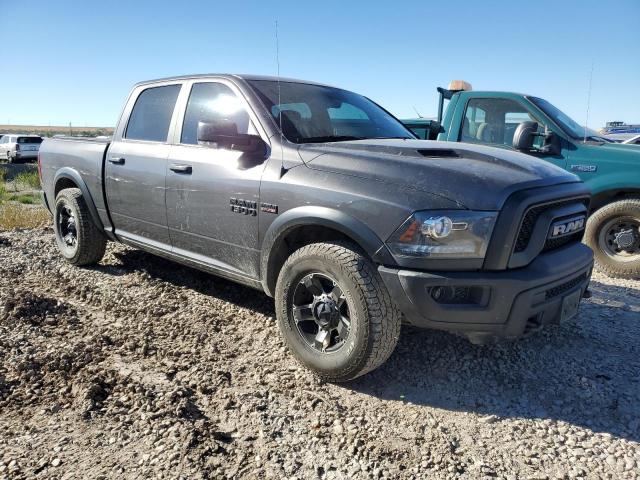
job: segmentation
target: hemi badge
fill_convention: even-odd
[[[263,202],[262,204],[261,202],[261,211],[263,212],[277,214],[278,212],[278,205]]]

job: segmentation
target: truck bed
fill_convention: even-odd
[[[42,184],[46,205],[52,212],[55,204],[55,190],[56,176],[76,175],[78,171],[83,182],[86,186],[87,192],[94,202],[100,219],[105,227],[110,227],[102,188],[105,154],[112,138],[106,137],[97,138],[85,137],[58,136],[53,138],[47,138],[42,142],[39,153],[42,178]]]

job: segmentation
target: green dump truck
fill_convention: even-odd
[[[456,80],[450,84],[448,89],[437,88],[440,95],[437,121],[420,118],[402,120],[421,139],[491,145],[523,152],[541,158],[578,175],[589,187],[593,196],[584,241],[594,250],[597,267],[602,271],[614,277],[631,278],[640,276],[640,150],[635,146],[614,143],[581,126],[547,100],[524,94],[494,91],[473,91],[468,83]]]

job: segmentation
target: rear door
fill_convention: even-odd
[[[231,277],[237,276],[257,278],[259,261],[258,242],[259,191],[261,175],[267,162],[243,167],[240,161],[241,152],[198,145],[197,138],[197,127],[199,122],[231,121],[236,124],[238,133],[260,134],[267,141],[266,135],[261,130],[256,118],[241,93],[233,83],[221,79],[216,81],[192,81],[186,88],[190,88],[183,98],[187,108],[182,108],[167,167],[167,212],[169,231],[175,253],[200,264],[205,264]]]
[[[171,248],[167,224],[166,209],[166,166],[170,148],[169,137],[173,132],[177,99],[182,87],[182,82],[169,82],[165,84],[144,85],[135,89],[129,100],[107,153],[105,172],[105,186],[108,205],[117,235],[132,242],[167,250]]]

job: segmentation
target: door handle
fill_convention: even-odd
[[[118,165],[122,165],[125,163],[125,159],[120,157],[112,157],[107,160],[110,162],[110,163]]]
[[[177,164],[173,164],[168,168],[173,171],[177,173],[191,174],[192,172],[192,166],[190,165]]]

